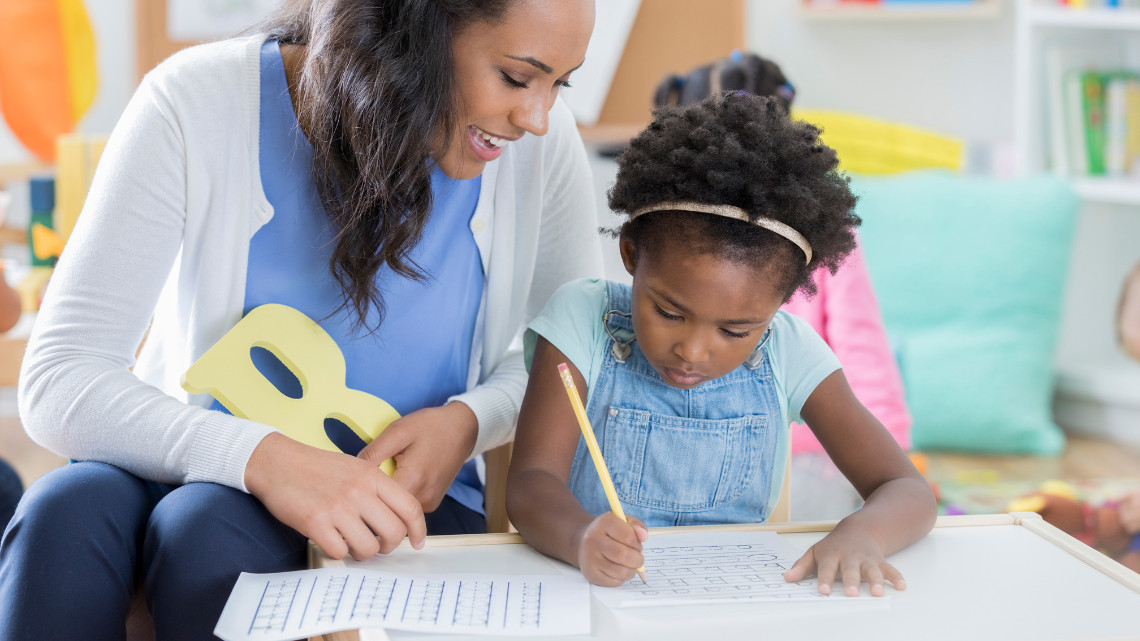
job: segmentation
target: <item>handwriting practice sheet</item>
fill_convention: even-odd
[[[636,577],[622,585],[614,588],[592,587],[594,595],[610,607],[649,606],[748,600],[781,600],[824,601],[835,599],[853,600],[872,597],[844,597],[841,592],[830,597],[819,594],[815,577],[796,583],[787,583],[782,575],[803,554],[773,532],[711,533],[694,532],[651,536],[643,547],[647,584]]]
[[[330,568],[271,574],[241,574],[229,598],[214,633],[225,641],[283,641],[343,630],[373,627],[415,631],[497,635],[589,634],[590,628],[589,585],[579,576],[444,575],[392,573],[352,568]]]

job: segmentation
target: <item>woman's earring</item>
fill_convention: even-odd
[[[615,361],[619,363],[625,363],[632,351],[632,341],[622,341],[614,334],[609,325],[610,315],[615,314],[626,318],[630,318],[631,314],[615,310],[608,310],[603,317],[603,324],[607,333],[613,341],[611,349],[611,353]]]

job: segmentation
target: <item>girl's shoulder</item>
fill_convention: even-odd
[[[551,297],[544,310],[544,315],[549,310],[568,312],[573,311],[564,315],[572,317],[581,316],[581,311],[599,309],[609,305],[611,287],[623,287],[619,284],[599,278],[579,278],[565,283],[558,288]]]
[[[783,354],[794,353],[831,353],[830,349],[824,340],[807,320],[783,309],[779,309],[770,324],[771,342],[774,349]]]
[[[816,333],[808,321],[800,316],[781,308],[776,313],[770,325],[772,328],[783,328],[784,333],[800,333],[809,330],[813,333]]]
[[[581,278],[567,282],[556,290],[539,314],[530,322],[524,335],[524,361],[529,369],[537,338],[540,336],[560,350],[579,370],[590,381],[596,354],[606,334],[602,322],[602,318],[609,305],[608,282],[600,279]]]

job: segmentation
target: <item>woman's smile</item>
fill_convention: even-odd
[[[504,146],[510,141],[507,139],[492,135],[484,131],[473,125],[467,127],[467,136],[468,142],[473,152],[478,159],[483,162],[489,162],[498,158],[501,154]]]

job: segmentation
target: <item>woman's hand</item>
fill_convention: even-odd
[[[629,580],[644,563],[641,543],[648,539],[648,532],[644,524],[634,517],[629,517],[629,523],[624,522],[612,512],[607,512],[594,519],[584,531],[578,547],[577,564],[585,578],[592,584],[609,587],[616,587]]]
[[[389,458],[396,460],[396,471],[393,478],[419,501],[424,512],[432,512],[438,507],[462,466],[470,456],[476,441],[478,426],[477,418],[465,403],[453,402],[444,406],[426,408],[410,413],[391,423],[381,434],[358,453],[357,457],[376,466]]]
[[[857,527],[845,527],[842,522],[833,531],[810,548],[784,575],[786,582],[800,582],[813,572],[817,575],[819,593],[826,595],[831,594],[833,582],[837,579],[842,580],[846,596],[858,596],[860,583],[869,583],[872,596],[884,596],[884,580],[889,581],[897,591],[906,587],[901,573],[886,561],[880,545],[869,533]]]
[[[251,494],[258,498],[277,519],[311,539],[331,558],[339,559],[350,553],[357,561],[391,551],[407,536],[414,548],[422,549],[427,528],[420,504],[415,498],[372,464],[345,454],[321,450],[295,441],[276,432],[265,437],[253,452],[246,467],[245,483]]]

